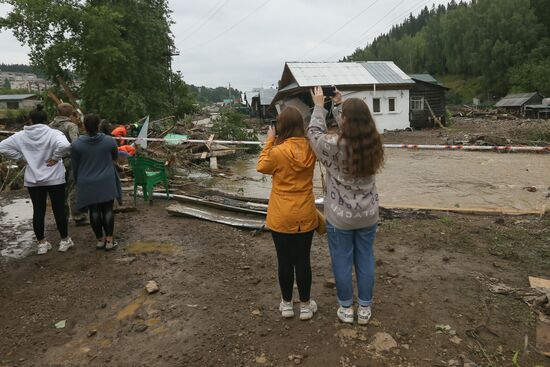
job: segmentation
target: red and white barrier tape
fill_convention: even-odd
[[[404,144],[384,144],[384,148],[393,149],[426,150],[452,150],[475,151],[511,152],[534,153],[550,153],[550,146],[546,146],[542,147],[538,146],[486,146],[464,145],[426,145]],[[257,141],[241,141],[219,140],[214,140],[210,141],[206,139],[176,139],[154,138],[139,139],[134,137],[113,137],[114,139],[118,140],[137,141],[135,140],[154,142],[170,142],[191,143],[196,143],[200,144],[209,142],[224,145],[261,145],[264,143]],[[0,131],[0,134],[5,135],[9,135],[14,134],[14,132],[6,131]]]

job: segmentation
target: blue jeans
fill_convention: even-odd
[[[332,267],[336,284],[338,301],[341,306],[346,307],[350,307],[353,303],[352,267],[355,266],[358,290],[358,303],[362,306],[370,306],[372,302],[375,277],[375,261],[373,247],[376,235],[377,225],[365,228],[354,230],[345,230],[337,229],[327,221],[327,231],[329,248],[332,262]]]

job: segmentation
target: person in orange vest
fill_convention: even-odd
[[[112,129],[111,135],[116,138],[122,138],[127,136],[127,130],[124,124],[120,124],[120,125],[113,130]],[[118,143],[119,146],[122,146],[126,144],[125,140],[122,140],[116,139]]]
[[[123,146],[119,146],[118,149],[119,156],[122,156],[126,157],[131,156],[135,156],[136,152],[136,150],[134,146],[132,145],[121,145]]]

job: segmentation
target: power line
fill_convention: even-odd
[[[215,41],[229,32],[241,24],[254,14],[260,10],[273,0],[267,0],[259,6],[257,7],[238,21],[231,26],[229,27],[212,38],[199,44],[197,44],[189,48],[187,51],[188,52],[200,46],[202,47],[207,45]]]
[[[360,39],[367,34],[368,34],[368,32],[379,24],[389,15],[402,4],[405,0],[401,0],[400,2],[391,9],[381,18],[375,24],[370,27],[358,37]]]
[[[419,2],[411,8],[410,8],[406,11],[402,13],[398,16],[394,18],[389,22],[392,24],[397,20],[401,19],[412,12],[425,7],[428,3],[432,2],[432,0],[422,0]],[[374,27],[373,25],[367,32],[362,33],[358,40],[356,41],[361,41],[359,40],[363,38],[363,36],[368,35],[370,36],[373,32],[368,31]]]
[[[182,34],[186,34],[197,26],[202,23],[200,20],[199,21],[192,23],[194,24],[190,26],[181,32]],[[219,6],[220,2],[218,2],[210,9],[205,13],[209,17],[211,17],[212,12],[214,12],[218,6]],[[211,15],[208,15],[209,14]]]
[[[193,31],[181,40],[182,42],[190,38],[201,30],[226,4],[229,0],[224,0],[214,11]]]
[[[312,47],[307,50],[306,49],[306,53],[310,52],[315,49],[323,43],[327,41],[327,40],[331,38],[343,29],[349,24],[362,15],[378,2],[380,0],[376,0],[368,6],[357,14],[345,22],[337,29]]]
[[[406,11],[402,13],[398,16],[394,18],[389,22],[393,25],[396,21],[401,19],[408,14],[422,8],[434,0],[422,0]],[[400,5],[402,4],[404,0],[399,3],[387,13],[376,23],[370,27],[364,32],[361,34],[357,40],[352,43],[355,44],[363,44],[362,39],[364,39],[363,36],[367,35],[371,36],[369,35],[373,32],[369,32],[375,27],[394,10]],[[338,56],[338,53],[335,53],[326,59],[331,60]]]

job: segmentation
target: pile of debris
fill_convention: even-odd
[[[455,117],[475,117],[490,118],[494,120],[516,120],[519,118],[511,114],[505,113],[500,113],[497,109],[489,108],[478,108],[467,105],[462,105],[457,108],[453,109],[452,116]]]

